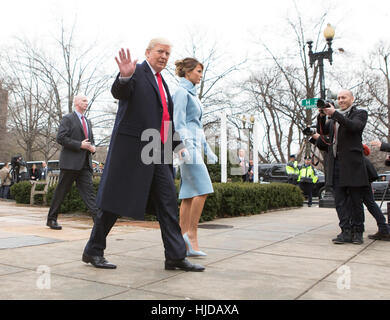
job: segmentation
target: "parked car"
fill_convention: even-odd
[[[385,200],[390,200],[390,190],[389,186],[390,180],[390,172],[385,172],[387,173],[382,173],[378,174],[378,179],[371,184],[374,194],[374,195],[375,200],[382,200],[384,195],[385,195],[384,201]],[[386,190],[386,194],[384,194],[385,192]]]
[[[259,180],[265,182],[277,182],[288,183],[288,176],[286,170],[286,164],[282,163],[272,163],[270,164],[259,164]],[[325,184],[325,176],[323,172],[315,168],[315,173],[318,177],[318,180],[316,184],[314,184],[313,192],[313,196],[319,196],[319,191]]]

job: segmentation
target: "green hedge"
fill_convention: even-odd
[[[15,200],[17,203],[28,204],[30,203],[30,194],[32,186],[30,182],[28,181],[23,181],[12,185],[10,189],[11,198]],[[40,195],[40,203],[42,203],[42,195]],[[36,199],[38,200],[38,194]]]
[[[61,213],[74,212],[76,211],[81,212],[87,212],[87,208],[80,196],[75,184],[74,183],[70,191],[66,196],[61,206],[60,211]],[[29,181],[23,181],[13,185],[10,189],[11,196],[17,203],[26,204],[30,204],[30,195],[32,186]],[[53,185],[48,190],[47,199],[47,203],[50,205],[52,199],[57,185]],[[100,178],[93,178],[93,185],[95,193],[96,193],[100,182]],[[43,205],[43,195],[35,195],[35,203]],[[38,185],[36,190],[43,190],[44,185]]]
[[[262,184],[258,184],[238,182],[239,183],[229,183],[225,184],[219,183],[213,183],[214,193],[209,195],[206,201],[203,213],[201,217],[201,221],[209,221],[218,218],[238,216],[257,214],[279,208],[298,207],[303,205],[304,198],[300,188],[292,185],[282,183]]]
[[[260,184],[238,182],[236,183],[213,183],[214,193],[209,195],[206,201],[202,216],[200,221],[210,221],[217,218],[257,214],[270,210],[279,208],[298,207],[303,205],[304,198],[300,188],[293,185],[282,183]],[[74,212],[87,212],[87,208],[81,198],[75,185],[74,184],[62,204],[60,211],[61,213]],[[11,187],[11,193],[18,203],[30,203],[30,196],[31,184],[28,182],[21,182]],[[49,205],[54,194],[56,185],[48,189],[47,198]],[[92,181],[96,193],[101,179],[97,178]],[[180,186],[180,182],[176,180],[176,189],[178,194]],[[155,220],[155,216],[147,215],[146,220]],[[181,201],[178,199],[178,207]]]

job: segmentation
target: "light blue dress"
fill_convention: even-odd
[[[196,88],[194,84],[185,78],[180,78],[179,87],[173,96],[174,108],[174,121],[175,129],[180,135],[182,141],[189,152],[189,158],[180,164],[181,183],[179,199],[186,199],[201,195],[209,194],[214,192],[207,168],[203,160],[202,151],[204,151],[209,163],[216,163],[218,159],[211,149],[206,140],[201,120],[202,118],[203,108],[201,103],[197,96]]]

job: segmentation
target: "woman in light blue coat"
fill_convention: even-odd
[[[174,106],[174,122],[175,128],[186,147],[188,154],[182,155],[182,160],[180,165],[181,183],[179,197],[182,200],[180,208],[180,224],[185,242],[187,246],[187,256],[205,256],[206,254],[199,250],[198,239],[197,235],[198,223],[203,210],[207,195],[214,192],[207,168],[203,160],[202,149],[207,157],[209,163],[216,163],[218,159],[211,149],[206,140],[201,120],[202,118],[203,108],[201,103],[197,96],[196,85],[201,82],[203,71],[203,65],[195,59],[191,58],[186,58],[182,60],[175,61],[176,69],[176,73],[180,78],[179,87],[173,96]]]

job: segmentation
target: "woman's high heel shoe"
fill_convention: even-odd
[[[183,236],[183,238],[185,242],[186,243],[188,248],[187,252],[187,256],[191,257],[200,256],[207,256],[207,254],[201,251],[199,251],[193,250],[192,246],[189,240],[187,233],[186,232]]]

